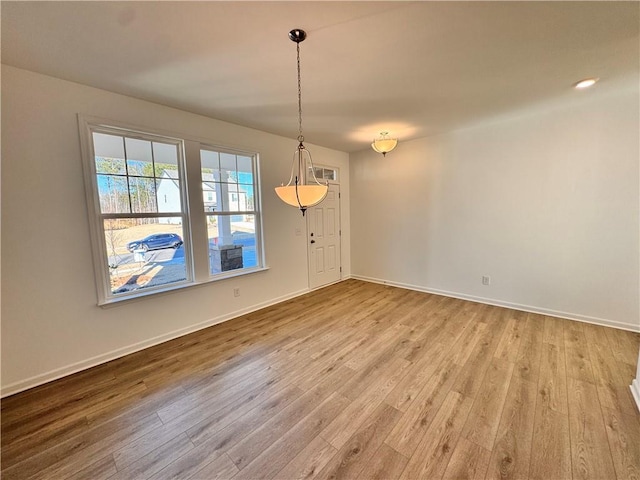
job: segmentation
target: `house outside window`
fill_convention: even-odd
[[[257,175],[257,154],[206,148],[189,150],[201,153],[200,157],[185,158],[185,142],[199,143],[191,140],[158,135],[90,121],[81,117],[81,130],[83,141],[85,175],[99,304],[103,304],[213,280],[262,269],[264,264],[262,253]],[[186,181],[187,162],[199,162],[201,178]],[[189,198],[195,198],[186,185],[197,190],[203,204],[189,205]],[[202,229],[191,229],[194,222],[207,225],[206,237]]]

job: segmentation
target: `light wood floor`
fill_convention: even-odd
[[[2,400],[2,479],[126,479],[143,478],[254,479],[343,478],[380,479],[529,478],[546,480],[640,478],[640,419],[628,387],[635,375],[640,336],[632,333],[384,286],[349,280]]]

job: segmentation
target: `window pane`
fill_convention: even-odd
[[[184,236],[181,217],[163,217],[151,219],[130,218],[124,219],[110,219],[104,220],[105,241],[110,280],[111,292],[115,295],[146,288],[172,284],[186,280],[186,271],[183,241]]]
[[[157,211],[161,213],[177,213],[182,211],[181,206],[181,197],[179,183],[174,179],[168,176],[164,176],[161,178],[156,180],[157,190]]]
[[[110,174],[117,174],[124,175],[126,172],[124,159],[120,158],[101,157],[95,156],[96,171],[97,173]]]
[[[207,150],[201,150],[201,165],[203,173],[207,173],[212,174],[215,170],[219,170],[220,166],[219,159],[219,153]]]
[[[153,142],[152,149],[153,147],[155,170],[157,190],[158,208],[158,212],[181,212],[181,203],[180,178],[178,167],[178,150],[176,145]]]
[[[224,153],[220,153],[220,181],[225,182],[237,182],[236,163],[236,156],[232,154]]]
[[[157,212],[156,198],[155,181],[151,178],[145,178],[129,177],[129,186],[130,192],[132,213],[153,213]]]
[[[209,212],[218,211],[224,211],[228,206],[228,191],[230,186],[227,184],[222,184],[215,179],[219,176],[219,170],[215,170],[215,173],[211,173],[211,169],[206,167],[202,167],[202,185],[204,206],[204,210]]]
[[[246,211],[251,211],[255,210],[254,186],[250,185],[239,185],[239,189],[244,197],[244,203],[241,203],[241,210]]]
[[[237,184],[221,184],[221,188],[223,195],[223,204],[225,204],[225,211],[237,212],[241,210],[240,206],[246,204],[246,196],[239,192]]]
[[[216,204],[216,211],[228,211],[228,199],[226,195],[228,194],[228,184],[222,184],[219,182],[214,182],[213,187],[215,192]]]
[[[178,178],[178,148],[176,145],[153,142],[152,149],[153,147],[153,154],[155,166],[155,177],[162,177],[165,171],[169,171],[173,178]]]
[[[110,158],[125,159],[123,137],[93,132],[94,155],[98,157]]]
[[[336,180],[335,175],[335,170],[325,169],[323,169],[323,178],[326,180]]]
[[[130,208],[127,181],[126,177],[107,175],[97,175],[97,182],[101,213],[105,214],[110,213],[130,213]]]
[[[253,184],[252,158],[248,157],[239,156],[237,157],[238,169],[238,182],[244,184]]]
[[[256,251],[255,215],[209,215],[207,219],[210,269],[211,275],[231,270],[254,267],[258,265]]]
[[[126,153],[127,161],[128,175],[153,177],[153,169],[151,147],[151,142],[143,140],[129,138],[125,138]]]
[[[217,199],[215,183],[203,181],[202,188],[203,186],[203,193],[204,211],[208,212],[212,212],[216,211],[217,207]],[[203,173],[203,178],[205,175]]]
[[[128,176],[141,176],[152,177],[153,175],[152,163],[138,160],[134,160],[128,159],[127,164]]]
[[[151,143],[150,141],[131,138],[125,137],[126,156],[127,160],[135,160],[150,163],[152,162]]]

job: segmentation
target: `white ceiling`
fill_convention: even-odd
[[[1,2],[2,26],[2,63],[147,100],[293,138],[297,137],[297,101],[295,44],[288,39],[289,30],[302,27],[309,35],[301,45],[304,129],[305,141],[345,151],[365,149],[379,131],[388,130],[402,141],[462,127],[510,111],[565,96],[589,94],[569,88],[581,78],[596,76],[602,79],[594,88],[603,91],[639,80],[639,2],[143,2]]]

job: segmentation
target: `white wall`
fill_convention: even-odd
[[[139,100],[10,67],[2,66],[2,393],[8,394],[243,312],[307,291],[306,236],[295,236],[295,227],[306,229],[301,213],[278,200],[272,188],[289,178],[290,164],[296,141]],[[211,143],[260,153],[264,233],[268,271],[225,280],[107,308],[98,308],[93,270],[81,163],[77,113],[116,120],[124,123],[208,139]],[[342,226],[348,232],[349,222],[348,154],[310,145],[316,162],[340,168],[342,175],[343,207]],[[349,248],[343,248],[343,276],[350,275]],[[241,287],[241,297],[233,298],[233,287]]]
[[[493,303],[640,331],[639,288],[639,100],[637,78],[632,88],[605,95],[581,91],[569,101],[542,106],[464,130],[402,143],[385,158],[369,149],[350,156],[351,178],[352,276]],[[491,286],[482,286],[481,276],[491,276]]]

